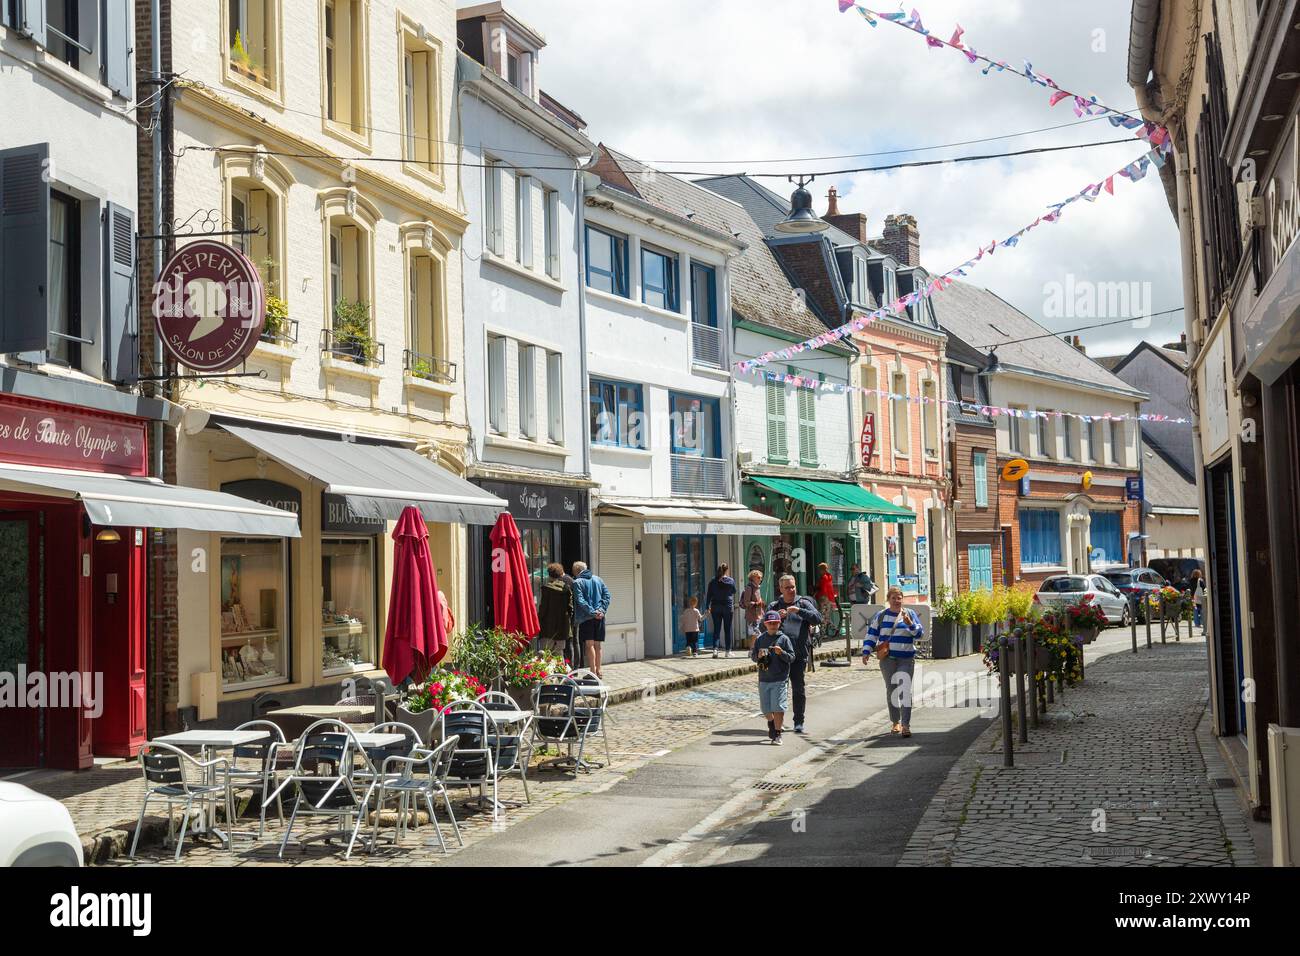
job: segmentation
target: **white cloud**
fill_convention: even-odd
[[[667,169],[698,171],[817,171],[1130,137],[1103,120],[1034,135],[932,151],[845,160],[765,162],[951,143],[1069,123],[1076,119],[1068,101],[1049,109],[1045,89],[1008,73],[984,75],[953,50],[929,49],[920,38],[885,22],[872,29],[855,13],[839,14],[834,0],[658,0],[652,3],[513,0],[508,7],[547,37],[538,72],[542,87],[586,118],[590,136]],[[1134,143],[1011,159],[897,171],[821,176],[812,187],[821,211],[828,186],[838,186],[841,211],[864,212],[878,234],[886,214],[906,211],[918,217],[925,265],[942,271],[970,257],[981,243],[1004,238],[1071,194],[1137,158],[1144,146]],[[1098,320],[1043,317],[1046,282],[1148,282],[1155,311],[1182,304],[1176,228],[1155,170],[1140,183],[1116,180],[1115,195],[1071,205],[1060,222],[1035,228],[1015,249],[1002,249],[971,272],[968,280],[987,287],[1055,330]],[[1007,0],[995,5],[926,0],[918,5],[928,28],[946,40],[959,20],[968,45],[1021,68],[1025,59],[1064,86],[1123,110],[1134,107],[1133,94],[1125,82],[1130,0],[1100,0],[1084,5]],[[1158,343],[1177,337],[1183,319],[1175,314],[1136,331],[1125,324],[1084,335],[1093,355],[1124,351],[1145,335]],[[782,179],[763,180],[780,193],[792,188]]]

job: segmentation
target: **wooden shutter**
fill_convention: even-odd
[[[786,411],[786,397],[783,383],[769,380],[765,382],[766,390],[767,430],[768,461],[778,463],[787,463],[788,457]]]
[[[0,353],[46,350],[48,335],[48,273],[50,190],[47,174],[48,144],[43,143],[0,151]]]
[[[987,455],[983,452],[974,452],[973,459],[975,498],[976,507],[986,507],[988,503],[987,470]]]
[[[599,563],[592,571],[605,581],[611,595],[611,603],[606,616],[606,623],[616,625],[633,623],[637,620],[636,529],[626,525],[602,525],[599,534]]]
[[[102,339],[105,380],[117,383],[133,383],[136,379],[136,365],[138,333],[135,287],[135,232],[134,217],[131,211],[110,202],[106,206],[104,218],[103,273],[105,280],[105,312]]]
[[[797,403],[799,449],[800,463],[806,465],[816,465],[818,462],[816,436],[816,391],[803,387],[796,389]]]
[[[132,94],[132,32],[131,27],[133,8],[132,0],[102,0],[101,19],[103,26],[103,64],[105,85],[122,98],[130,100]]]

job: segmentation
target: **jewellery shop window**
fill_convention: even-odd
[[[322,538],[322,672],[326,675],[374,668],[375,657],[374,620],[375,598],[375,562],[373,537]]]
[[[230,691],[287,682],[289,678],[288,646],[286,620],[287,602],[285,542],[281,539],[222,538],[220,561],[221,670],[223,690]]]

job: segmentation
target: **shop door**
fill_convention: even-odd
[[[671,616],[674,654],[683,651],[686,646],[685,637],[679,626],[678,618],[688,596],[695,596],[703,613],[705,591],[709,581],[716,571],[716,539],[712,536],[686,535],[675,535],[669,538],[669,550],[672,569],[672,603]],[[712,638],[707,623],[702,629],[701,648],[706,646],[705,635],[711,642]]]
[[[1245,733],[1246,722],[1244,697],[1239,691],[1243,671],[1239,622],[1237,613],[1235,508],[1233,499],[1231,465],[1226,463],[1207,470],[1207,490],[1210,497],[1209,538],[1210,551],[1208,565],[1211,607],[1214,616],[1212,637],[1218,680],[1215,691],[1219,698],[1220,733],[1225,736]]]
[[[19,681],[20,667],[25,674],[43,670],[40,652],[40,568],[39,527],[37,516],[30,512],[0,512],[0,609],[0,674],[12,675],[17,693],[25,695],[25,680]],[[0,706],[0,767],[32,767],[42,764],[43,737],[40,708],[25,706]]]
[[[529,573],[534,602],[536,604],[540,597],[540,589],[547,576],[546,566],[554,560],[554,529],[551,522],[518,521],[517,525],[519,529],[523,554]]]

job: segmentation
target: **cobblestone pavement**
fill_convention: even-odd
[[[1219,762],[1208,733],[1205,640],[1184,640],[1132,654],[1121,652],[1088,664],[1086,683],[1059,698],[1037,730],[1030,729],[1030,743],[1015,750],[1015,768],[1002,768],[1000,721],[982,734],[948,775],[910,839],[899,865],[956,866],[1249,866],[1258,865],[1244,814],[1235,794],[1217,787]]]
[[[754,676],[747,673],[697,688],[665,693],[639,693],[636,700],[610,709],[608,727],[610,762],[606,768],[578,775],[539,767],[556,754],[536,760],[528,778],[532,802],[505,812],[495,823],[488,814],[463,808],[468,792],[452,790],[452,800],[467,848],[487,839],[509,839],[508,831],[521,822],[575,797],[609,788],[650,761],[737,719],[753,720],[758,711]],[[440,816],[452,852],[444,856],[430,827],[411,828],[400,847],[388,843],[392,830],[381,828],[380,847],[372,856],[359,848],[347,862],[338,844],[327,846],[312,842],[303,850],[290,845],[282,862],[275,857],[283,831],[279,824],[268,825],[267,841],[253,846],[246,837],[232,854],[206,838],[187,842],[179,865],[200,866],[256,865],[305,866],[428,865],[455,861],[458,848],[444,817]],[[94,813],[121,819],[123,806],[136,814],[144,792],[134,766],[127,775],[108,767],[80,775],[79,779],[94,775],[104,782],[89,791],[67,797],[80,831],[89,816],[78,812],[79,807],[95,807]],[[869,679],[880,680],[876,668],[819,668],[807,677],[810,695]],[[173,865],[171,850],[156,846],[141,850],[136,860],[120,857],[107,861],[108,865]],[[518,776],[502,781],[501,799],[522,802],[524,793]],[[604,743],[598,736],[588,747],[588,757],[605,760]],[[305,826],[295,824],[294,836],[328,830],[323,824]],[[152,824],[162,830],[165,818],[157,817]],[[616,665],[605,668],[608,681]],[[745,663],[734,659],[725,664]]]

